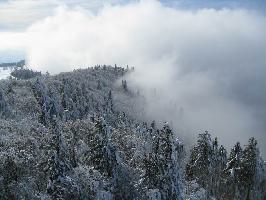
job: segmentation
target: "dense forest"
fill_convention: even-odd
[[[148,200],[173,200],[177,199],[202,200],[208,199],[227,200],[266,200],[266,166],[260,155],[255,137],[251,138],[246,144],[241,146],[237,141],[234,147],[228,153],[224,146],[220,145],[217,138],[212,138],[208,131],[199,134],[196,144],[189,150],[167,122],[162,125],[154,121],[144,122],[131,113],[137,112],[140,116],[142,111],[139,105],[143,96],[131,88],[126,79],[125,75],[134,69],[107,66],[103,65],[55,75],[43,74],[26,69],[14,71],[11,77],[0,81],[0,199],[6,200],[19,199],[33,199],[52,200],[58,199],[85,200],[93,199],[102,200],[129,200],[133,199]]]

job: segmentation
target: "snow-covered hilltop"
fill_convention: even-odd
[[[130,70],[118,67],[102,66],[94,67],[56,75],[42,74],[28,70],[17,70],[11,79],[0,80],[0,199],[96,199],[103,200],[108,199],[147,199],[151,200],[186,199],[255,199],[262,200],[266,198],[265,165],[264,161],[260,158],[256,142],[253,137],[243,149],[238,142],[228,156],[224,147],[219,145],[217,139],[212,139],[208,132],[200,134],[197,144],[189,151],[185,152],[185,145],[179,139],[167,123],[159,127],[154,120],[150,123],[140,121],[137,116],[142,114],[141,103],[143,97],[128,86],[125,76]]]

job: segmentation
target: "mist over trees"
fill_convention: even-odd
[[[248,199],[261,200],[266,199],[265,164],[260,155],[255,138],[250,138],[246,145],[242,146],[237,141],[233,149],[229,153],[216,137],[213,140],[209,132],[200,133],[196,144],[189,150],[167,122],[162,125],[158,124],[154,121],[146,122],[137,117],[141,115],[143,111],[138,102],[143,102],[142,95],[127,82],[125,74],[134,69],[98,65],[94,67],[51,76],[31,71],[15,71],[10,79],[1,80],[0,87],[0,199],[6,200],[19,199],[94,199],[103,200],[142,199],[153,200],[184,199],[235,199],[244,200]]]

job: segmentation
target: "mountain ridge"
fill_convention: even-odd
[[[150,124],[137,118],[144,112],[142,107],[143,97],[129,86],[126,79],[126,75],[130,70],[115,66],[97,66],[90,68],[76,70],[51,76],[38,74],[34,77],[27,78],[23,70],[17,72],[16,77],[0,81],[0,172],[0,190],[4,192],[0,193],[0,199],[170,199],[208,199],[212,197],[218,199],[244,199],[248,197],[252,199],[265,199],[265,162],[260,158],[255,139],[251,139],[243,151],[238,142],[227,159],[226,149],[219,145],[217,139],[213,140],[208,132],[200,134],[197,143],[191,150],[190,156],[185,150],[183,142],[178,139],[168,123],[158,127],[154,121]],[[235,184],[228,185],[232,180]],[[184,158],[188,154],[188,161]]]

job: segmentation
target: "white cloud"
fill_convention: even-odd
[[[95,12],[105,5],[109,5],[121,3],[123,0],[92,0],[88,1],[84,0],[9,0],[0,2],[0,29],[9,30],[22,30],[33,23],[55,13],[56,9],[59,7],[68,7],[74,9],[83,8],[88,9]]]
[[[107,6],[95,13],[81,8],[71,9],[63,7],[57,10],[56,14],[34,24],[22,33],[0,33],[1,50],[8,48],[24,48],[30,65],[40,70],[53,72],[68,71],[80,66],[85,67],[97,64],[114,64],[135,66],[136,72],[129,79],[130,84],[142,89],[148,101],[146,118],[154,118],[158,120],[171,120],[177,130],[190,135],[208,129],[218,136],[222,141],[231,145],[238,140],[247,141],[248,137],[255,136],[260,139],[261,148],[266,144],[264,132],[266,128],[259,124],[265,124],[266,103],[266,97],[263,93],[266,85],[263,75],[265,71],[266,39],[266,20],[264,16],[246,10],[230,9],[215,10],[211,9],[202,9],[194,11],[173,9],[166,7],[155,1],[142,1],[125,5]]]
[[[0,2],[0,25],[6,29],[20,29],[25,28],[25,26],[29,25],[38,20],[52,14],[54,10],[54,6],[55,7],[59,5],[55,2],[57,1],[47,0],[37,0],[39,1],[31,0],[15,0],[11,1],[8,1]]]

